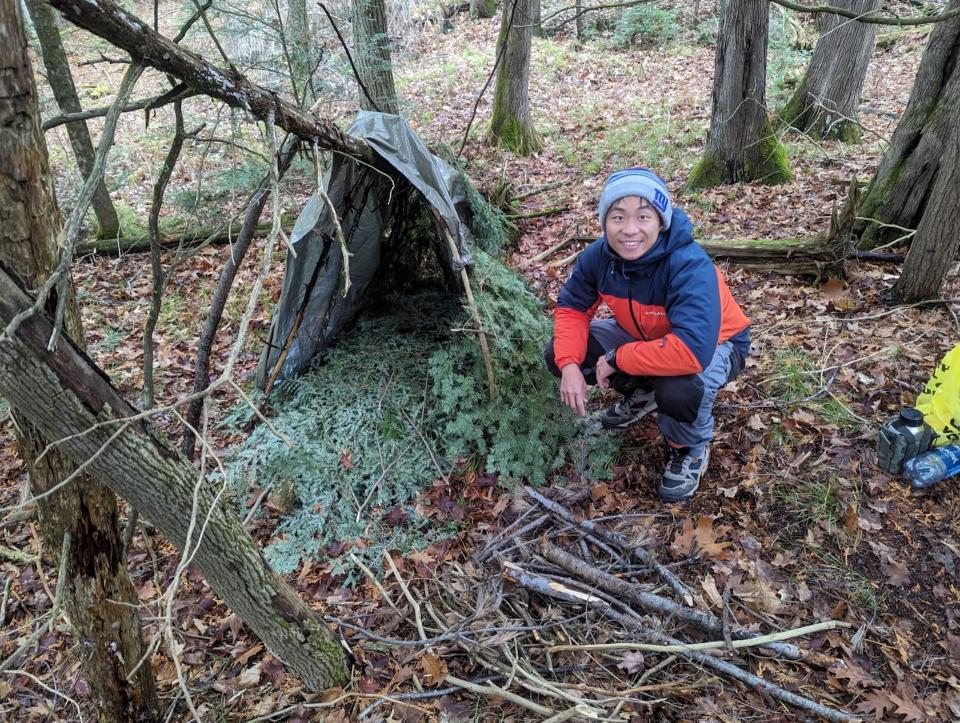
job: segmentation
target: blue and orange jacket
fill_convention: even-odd
[[[638,340],[621,346],[617,353],[617,367],[628,374],[636,376],[677,376],[699,373],[708,366],[719,344],[729,340],[745,354],[749,348],[749,321],[733,298],[721,274],[701,246],[692,239],[692,223],[681,209],[674,208],[670,229],[660,234],[655,245],[639,259],[627,262],[614,253],[603,236],[594,241],[579,257],[571,275],[561,291],[554,314],[555,338],[555,361],[559,369],[570,363],[582,364],[586,354],[590,321],[602,301],[610,307],[618,324]]]

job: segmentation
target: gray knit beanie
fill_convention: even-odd
[[[628,196],[637,196],[646,199],[660,215],[664,230],[669,229],[672,215],[672,207],[668,190],[663,180],[647,168],[632,168],[614,172],[607,179],[600,197],[599,208],[599,217],[601,228],[605,230],[605,219],[611,205],[621,198]]]

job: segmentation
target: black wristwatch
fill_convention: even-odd
[[[616,358],[618,349],[618,347],[610,350],[605,354],[606,361],[614,370],[618,370]]]

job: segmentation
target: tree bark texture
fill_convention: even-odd
[[[35,28],[48,81],[61,112],[65,114],[83,112],[56,22],[55,11],[47,4],[38,0],[24,0]],[[67,132],[81,175],[85,179],[89,177],[93,167],[95,151],[86,123],[81,120],[67,124]],[[107,238],[120,236],[120,222],[104,182],[100,181],[95,191],[91,203],[98,224],[100,237]]]
[[[478,19],[485,19],[492,18],[495,14],[498,0],[470,0],[470,12],[471,18]]]
[[[768,32],[768,4],[763,0],[720,0],[720,18],[715,63],[711,119],[704,155],[688,179],[688,187],[698,188],[730,183],[754,181],[771,184],[779,183],[791,178],[785,151],[772,131],[765,104],[766,60]]]
[[[58,447],[75,463],[86,463],[89,473],[126,499],[148,519],[183,552],[193,519],[197,522],[190,541],[193,563],[225,603],[243,619],[273,653],[303,678],[306,687],[315,691],[343,683],[349,678],[345,653],[324,623],[269,566],[233,511],[224,503],[217,488],[207,480],[198,478],[198,471],[145,420],[123,421],[138,414],[111,385],[102,371],[67,338],[61,337],[52,353],[46,347],[53,327],[46,316],[32,315],[10,339],[0,339],[0,395],[16,405],[47,439],[61,440]],[[6,271],[0,269],[0,324],[5,324],[33,302]]]
[[[530,111],[529,96],[529,78],[534,0],[508,0],[504,3],[496,53],[499,59],[491,120],[488,135],[488,142],[508,148],[521,155],[537,152],[543,147],[542,141],[534,128]]]
[[[957,196],[960,191],[960,135],[955,127],[953,136],[940,159],[939,168],[915,236],[908,251],[901,275],[891,292],[895,301],[910,303],[937,297],[944,280],[956,257],[958,240],[960,236],[960,203]]]
[[[310,107],[316,99],[314,84],[314,40],[311,32],[306,0],[289,0],[284,35],[290,62],[291,82],[294,96],[301,107]]]
[[[65,590],[65,607],[76,637],[84,673],[98,717],[104,721],[127,720],[154,720],[160,716],[151,666],[142,664],[134,676],[126,676],[146,652],[141,637],[139,602],[129,582],[115,496],[88,476],[82,475],[58,491],[38,501],[39,518],[46,548],[57,550],[66,531],[72,537]],[[46,146],[40,128],[36,89],[29,60],[19,4],[16,0],[0,0],[0,149],[0,262],[33,288],[39,286],[55,267],[59,258],[58,240],[62,223],[48,167]],[[53,437],[33,423],[30,407],[6,394],[17,422],[20,451],[28,469],[32,492],[37,495],[52,489],[76,468],[58,449],[42,454]],[[65,315],[66,332],[74,339],[83,339],[80,315],[70,286]],[[56,307],[55,295],[48,301],[50,310]]]
[[[857,214],[860,218],[856,231],[860,235],[860,248],[871,248],[903,235],[903,230],[882,226],[888,224],[918,230],[934,187],[942,170],[948,173],[953,169],[943,169],[943,154],[960,132],[960,16],[936,24],[931,33],[920,63],[916,80],[906,109],[864,197]],[[960,9],[960,0],[952,0],[944,12]]]
[[[857,122],[860,97],[867,70],[873,51],[877,25],[852,21],[837,15],[825,13],[822,17],[821,31],[808,68],[798,88],[779,115],[781,122],[818,138],[857,141],[860,137],[860,128]],[[861,14],[873,13],[881,7],[881,0],[837,0],[836,5]]]
[[[352,0],[352,23],[354,43],[354,58],[360,80],[365,88],[359,88],[360,104],[364,110],[376,110],[386,113],[399,114],[399,108],[393,73],[391,50],[392,43],[388,31],[385,4],[384,0]]]
[[[332,121],[323,119],[280,98],[274,93],[252,82],[232,69],[224,70],[206,61],[196,54],[177,45],[174,41],[159,34],[138,18],[108,0],[49,0],[70,22],[93,33],[129,53],[136,62],[155,68],[175,77],[199,93],[219,99],[231,107],[242,108],[261,121],[272,117],[277,126],[323,148],[370,161],[374,159],[367,142],[342,132]]]

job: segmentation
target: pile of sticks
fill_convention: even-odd
[[[781,673],[780,680],[798,676],[796,668],[823,664],[822,660],[786,640],[849,624],[830,621],[766,635],[739,626],[726,611],[717,618],[678,576],[685,562],[665,566],[640,542],[612,528],[624,519],[600,522],[579,518],[569,509],[587,495],[551,490],[548,496],[528,487],[514,505],[520,510],[516,520],[487,541],[471,563],[446,565],[442,578],[409,584],[392,570],[410,607],[400,613],[415,623],[425,655],[433,659],[432,683],[442,685],[437,694],[460,690],[509,702],[551,722],[574,719],[623,721],[635,712],[672,709],[679,713],[691,701],[691,691],[729,679],[758,692],[775,716],[787,713],[782,703],[831,721],[850,721],[852,716],[773,683],[749,670],[755,665]],[[433,697],[434,690],[390,697],[395,702]],[[448,672],[449,669],[482,671],[481,677]],[[367,718],[382,700],[362,713]]]

